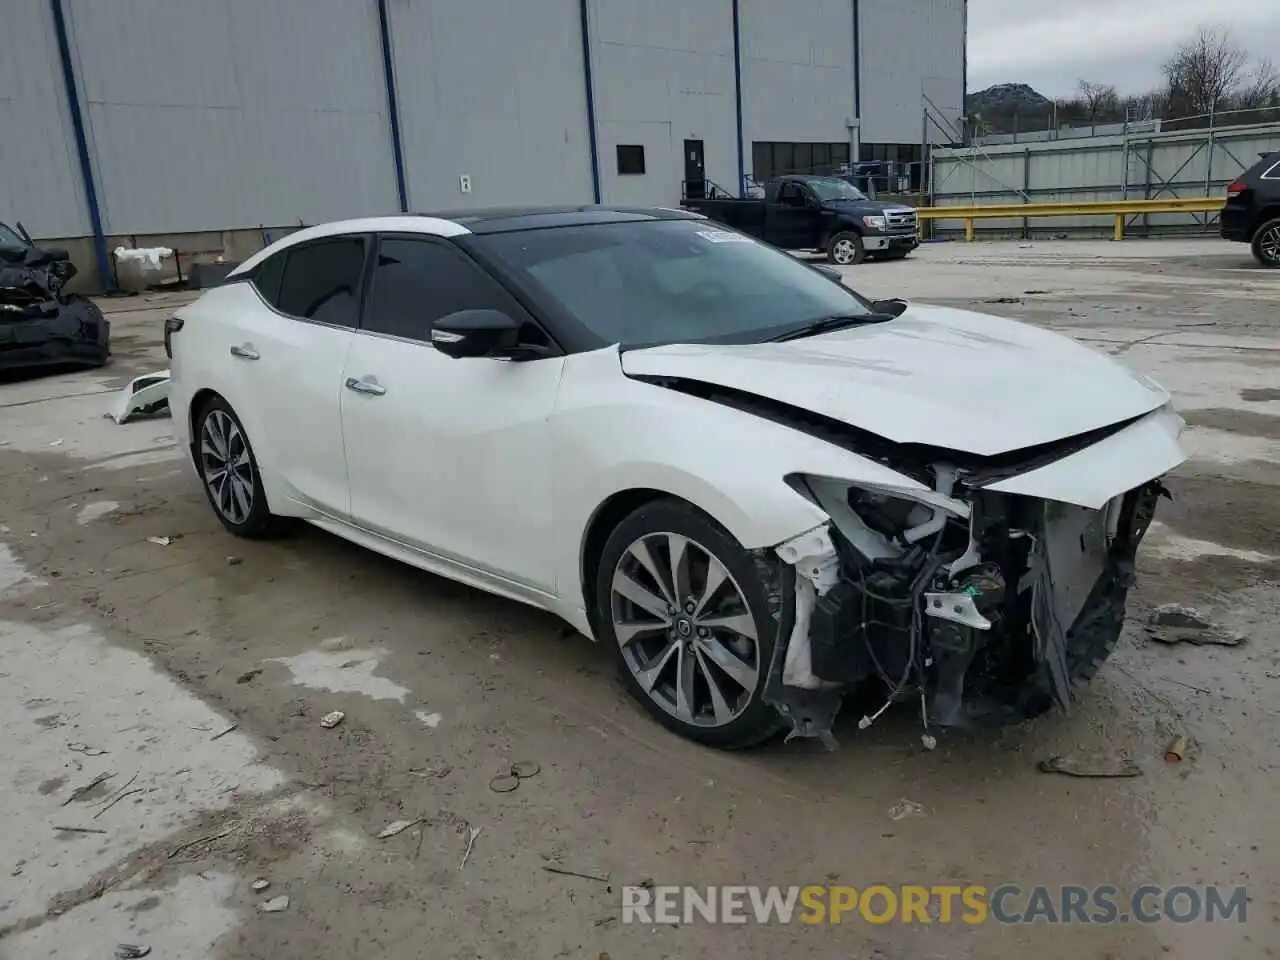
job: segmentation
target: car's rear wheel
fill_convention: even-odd
[[[258,465],[246,432],[235,412],[223,398],[214,396],[201,410],[195,420],[195,459],[205,493],[219,520],[228,531],[240,537],[259,539],[280,533],[283,521],[270,512]]]
[[[1280,218],[1276,218],[1260,226],[1255,232],[1252,242],[1252,252],[1259,263],[1266,267],[1273,268],[1280,268]]]
[[[782,728],[780,715],[761,699],[779,628],[769,611],[757,563],[728,532],[691,505],[679,500],[660,500],[639,508],[615,528],[602,551],[595,590],[598,633],[616,660],[628,691],[664,726],[692,740],[726,749],[741,749],[761,742]]]
[[[833,263],[840,265],[854,265],[862,263],[866,258],[866,251],[862,238],[856,233],[848,231],[834,234],[828,242],[827,249],[828,259]]]

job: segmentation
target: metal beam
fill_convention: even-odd
[[[111,268],[90,153],[81,110],[73,59],[71,53],[66,21],[62,0],[49,0],[53,19],[66,96],[75,139],[84,193],[91,224],[98,270],[104,290],[114,290],[115,283]]]
[[[377,0],[377,11],[379,23],[381,50],[384,72],[384,77],[389,116],[389,121],[399,208],[401,212],[408,212],[409,208],[398,107],[387,0]]]
[[[741,48],[740,11],[740,0],[732,0],[732,17],[734,61],[735,103],[737,144],[738,184],[738,195],[743,198],[747,197],[744,143],[744,117]]]
[[[590,159],[594,202],[599,205],[602,201],[600,166],[598,148],[592,63],[592,49],[589,18],[589,0],[580,0],[580,14],[583,63]]]

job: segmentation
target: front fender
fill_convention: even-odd
[[[789,475],[800,473],[923,491],[926,487],[882,465],[806,433],[722,404],[623,376],[616,351],[606,350],[569,358],[550,432],[559,463],[554,508],[557,530],[564,532],[555,545],[557,592],[565,603],[587,605],[589,598],[581,596],[580,558],[589,527],[601,504],[620,493],[633,490],[654,490],[687,500],[721,523],[747,550],[772,547],[827,521],[827,514],[786,482]]]

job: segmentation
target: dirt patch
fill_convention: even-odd
[[[1181,414],[1189,425],[1203,427],[1267,439],[1280,439],[1280,416],[1250,411],[1221,408],[1212,408],[1186,411]]]
[[[1230,480],[1218,476],[1170,476],[1166,482],[1174,498],[1161,504],[1157,515],[1159,520],[1181,535],[1222,545],[1266,553],[1276,550],[1276,531],[1280,529],[1280,498],[1276,497],[1274,486],[1245,480]]]
[[[1267,402],[1280,400],[1280,389],[1272,388],[1249,388],[1240,391],[1240,395],[1243,400],[1250,402]]]

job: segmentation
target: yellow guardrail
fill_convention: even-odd
[[[1204,213],[1221,211],[1226,197],[1172,198],[1081,202],[1077,203],[1043,203],[922,207],[917,210],[919,220],[963,220],[965,227],[965,240],[970,243],[975,237],[974,221],[978,219],[1035,218],[1074,216],[1114,216],[1114,240],[1123,240],[1126,218],[1134,215],[1178,213]]]

